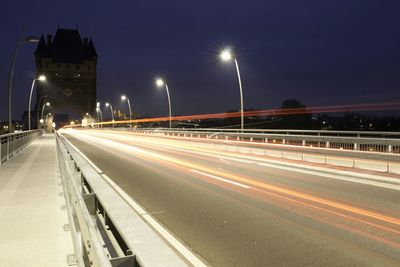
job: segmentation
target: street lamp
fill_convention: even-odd
[[[127,101],[129,110],[129,118],[130,122],[129,124],[130,128],[132,127],[131,122],[132,118],[132,114],[130,102],[129,98],[124,95],[122,95],[121,98],[122,101]]]
[[[112,122],[113,122],[112,126],[114,129],[114,115],[112,105],[110,103],[106,102],[105,105],[106,107],[110,107],[111,114],[112,118]]]
[[[172,113],[171,108],[171,104],[169,90],[167,83],[165,83],[162,79],[158,78],[158,80],[157,78],[155,82],[157,86],[157,87],[161,88],[162,87],[165,85],[165,87],[167,94],[169,106],[169,127],[171,130],[171,125],[172,125],[171,121]]]
[[[241,78],[239,68],[238,61],[237,59],[232,53],[229,49],[223,49],[225,50],[221,51],[220,56],[221,60],[227,62],[232,60],[233,59],[235,63],[238,78],[240,93],[241,111],[240,109],[241,115],[241,128],[243,131],[244,127],[244,118],[243,99],[243,94]]]
[[[101,122],[103,121],[101,107],[100,102],[97,102],[96,105],[96,110],[98,117],[98,118],[100,121]],[[102,128],[102,126],[100,123],[100,128]]]
[[[47,103],[43,104],[41,114],[41,123],[45,122],[44,121],[43,118],[43,114],[46,106],[50,106],[50,103],[49,102],[45,102]]]
[[[30,92],[29,100],[28,111],[28,120],[29,130],[31,130],[31,104],[33,91],[35,84],[37,80],[41,81],[45,81],[46,79],[47,78],[43,75],[40,75],[39,77],[33,80]]]
[[[16,62],[16,58],[21,44],[30,43],[34,43],[39,42],[39,38],[38,38],[34,36],[29,36],[25,38],[18,37],[20,38],[17,41],[15,49],[13,54],[11,66],[9,74],[8,87],[8,120],[9,130],[10,134],[13,131],[12,126],[12,88],[14,72]]]

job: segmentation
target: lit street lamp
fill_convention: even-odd
[[[16,62],[16,58],[21,44],[30,43],[34,43],[39,42],[39,38],[33,36],[29,36],[25,38],[18,37],[20,38],[17,41],[15,49],[13,54],[11,66],[9,75],[8,86],[8,119],[9,133],[13,132],[12,117],[12,88],[14,72]]]
[[[167,83],[165,83],[162,79],[158,78],[157,80],[156,78],[156,85],[160,88],[164,86],[165,84],[165,87],[167,94],[169,106],[169,127],[171,130],[171,125],[172,125],[171,121],[172,113],[171,108],[171,104],[169,90]]]
[[[112,106],[110,103],[106,102],[105,105],[106,107],[110,107],[111,114],[112,118],[112,122],[113,122],[112,126],[114,129],[114,114]]]
[[[37,80],[41,81],[45,81],[46,79],[47,78],[43,75],[42,75],[37,78],[33,80],[30,92],[29,100],[28,111],[28,120],[29,130],[31,130],[31,107],[32,95],[35,84]]]
[[[98,120],[101,122],[103,121],[101,108],[100,103],[101,102],[97,102],[96,105],[96,111],[98,116]],[[102,127],[102,125],[99,126]]]
[[[43,114],[46,106],[50,106],[50,103],[49,102],[45,102],[47,103],[43,104],[41,114],[41,118],[40,122],[43,123],[44,122],[43,118]]]
[[[227,62],[232,60],[233,59],[235,63],[238,79],[240,92],[241,110],[240,109],[241,115],[241,128],[243,131],[244,127],[244,118],[243,99],[243,95],[241,78],[237,58],[233,56],[231,51],[228,49],[226,49],[222,51],[220,55],[221,60]]]
[[[121,98],[122,101],[127,101],[129,110],[129,118],[130,122],[129,125],[131,129],[132,124],[131,126],[132,114],[131,107],[129,98],[124,95],[122,95]]]

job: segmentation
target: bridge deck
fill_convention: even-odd
[[[0,267],[23,266],[27,265],[32,266],[67,266],[67,255],[73,253],[73,247],[70,232],[64,230],[64,225],[68,223],[67,213],[60,208],[66,203],[62,194],[63,190],[60,177],[59,177],[55,138],[51,135],[44,135],[32,143],[15,157],[0,167]]]

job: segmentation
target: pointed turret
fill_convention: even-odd
[[[47,46],[43,35],[42,33],[40,40],[34,53],[35,56],[45,56],[47,50]]]
[[[88,44],[86,48],[86,58],[89,59],[97,59],[98,57],[94,44],[92,40],[93,39],[90,39]]]

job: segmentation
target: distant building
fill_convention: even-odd
[[[92,39],[88,38],[81,38],[78,30],[72,29],[58,29],[54,37],[47,35],[47,39],[42,35],[34,53],[36,61],[36,75],[46,75],[46,82],[37,82],[36,117],[37,122],[40,118],[41,109],[44,103],[49,102],[51,103],[50,107],[45,111],[54,114],[67,110],[77,114],[82,117],[87,113],[94,114],[96,106],[96,82],[97,72],[96,72],[98,56]]]

